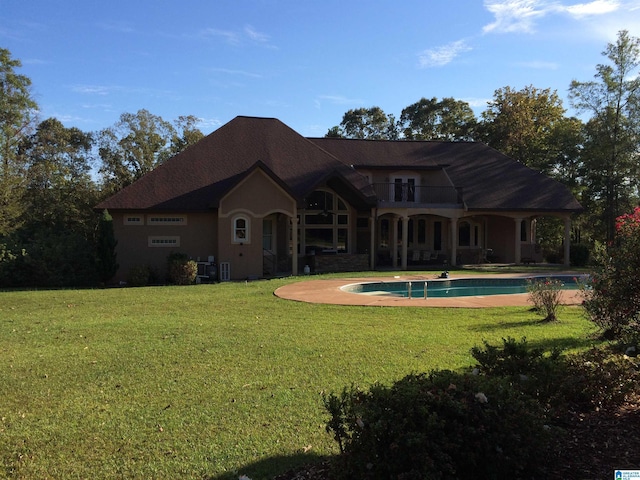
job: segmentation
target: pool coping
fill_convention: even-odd
[[[439,276],[432,273],[391,276],[360,277],[333,279],[310,279],[292,283],[276,289],[274,293],[279,298],[309,303],[360,306],[376,306],[380,307],[393,306],[462,308],[480,308],[510,306],[531,306],[528,293],[484,296],[476,296],[449,298],[410,298],[390,296],[369,295],[347,292],[340,289],[344,286],[355,283],[372,282],[387,282],[437,280]],[[577,274],[576,272],[530,272],[526,273],[492,274],[475,275],[471,274],[451,274],[449,279],[494,278],[506,278],[540,276],[568,275]],[[582,296],[578,290],[562,290],[561,295],[561,303],[567,305],[576,305],[582,303]]]

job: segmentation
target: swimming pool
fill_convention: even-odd
[[[528,281],[542,281],[548,278],[561,281],[563,289],[577,289],[579,281],[584,280],[587,276],[565,275],[551,275],[547,276],[512,277],[508,278],[479,278],[445,279],[410,281],[366,282],[346,285],[340,288],[345,292],[366,295],[392,296],[410,298],[442,298],[472,296],[482,296],[527,293],[527,287]]]

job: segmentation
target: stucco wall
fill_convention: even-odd
[[[262,171],[258,169],[251,173],[233,189],[221,200],[219,210],[219,229],[218,233],[219,255],[219,262],[229,262],[231,280],[238,280],[255,277],[261,277],[263,273],[263,250],[262,239],[263,227],[262,222],[265,217],[273,213],[279,212],[292,217],[295,212],[295,201],[272,179]],[[233,221],[239,215],[244,216],[249,222],[248,238],[242,242],[233,242]]]
[[[487,228],[488,230],[486,247],[493,250],[493,255],[498,257],[498,261],[502,263],[510,263],[515,261],[515,222],[513,218],[494,216],[488,216]]]
[[[195,260],[199,257],[205,262],[210,255],[216,256],[217,248],[217,238],[216,217],[215,213],[171,213],[172,217],[186,217],[186,225],[149,225],[150,214],[139,212],[110,212],[113,218],[114,231],[118,244],[116,248],[119,269],[112,282],[126,281],[131,267],[141,265],[149,265],[157,272],[160,281],[164,281],[166,277],[166,270],[167,256],[173,252],[185,253]],[[179,237],[179,246],[149,246],[149,237]],[[126,224],[124,219],[129,217],[142,218],[142,224]]]

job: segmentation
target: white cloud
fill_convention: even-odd
[[[351,98],[339,95],[319,95],[316,100],[316,106],[319,108],[322,101],[325,101],[332,104],[337,105],[353,105],[355,104],[360,105],[366,102],[362,99],[356,98]]]
[[[497,33],[509,33],[513,32],[524,33],[530,33],[534,31],[535,20],[547,14],[543,2],[536,0],[485,0],[485,8],[494,15],[495,19],[493,23],[486,25],[483,29],[484,33],[496,32]]]
[[[218,127],[222,125],[222,121],[216,118],[198,118],[197,124],[199,128],[206,131],[211,129],[215,129]]]
[[[246,34],[248,38],[256,42],[261,43],[269,43],[269,36],[258,31],[254,29],[251,25],[246,25],[244,29],[244,33]]]
[[[452,62],[459,54],[472,50],[463,39],[446,45],[426,50],[419,54],[419,64],[421,68],[440,67]]]
[[[266,34],[260,32],[250,25],[246,25],[242,30],[228,30],[213,28],[208,28],[200,31],[198,36],[205,39],[214,38],[221,38],[227,43],[234,46],[238,46],[249,43],[255,45],[259,45],[270,48],[275,48],[270,42],[270,37]]]
[[[467,102],[472,109],[477,109],[484,108],[488,105],[487,104],[493,99],[489,98],[488,98],[466,97],[468,98],[463,98],[460,100]]]
[[[71,90],[77,93],[93,95],[97,95],[104,96],[108,95],[115,90],[119,90],[120,87],[107,86],[101,85],[75,85],[71,87]]]
[[[241,37],[239,33],[234,31],[217,29],[215,28],[209,28],[202,30],[199,34],[201,37],[206,38],[217,37],[222,38],[228,43],[232,45],[237,45],[241,43]]]
[[[590,16],[608,14],[617,11],[620,7],[620,2],[615,0],[597,0],[587,3],[581,3],[569,6],[557,8],[561,11],[564,11],[574,17],[579,18]]]
[[[484,0],[484,6],[494,17],[494,21],[483,28],[483,33],[533,33],[538,20],[548,15],[559,14],[565,14],[575,19],[582,19],[611,14],[625,8],[631,11],[635,9],[634,4],[637,0],[632,0],[623,6],[619,0],[596,0],[566,5],[562,2],[553,0]]]

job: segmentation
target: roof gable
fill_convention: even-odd
[[[97,208],[127,209],[205,210],[217,206],[220,199],[231,187],[257,163],[264,165],[269,172],[287,186],[287,190],[300,202],[328,172],[334,172],[344,178],[372,202],[374,198],[365,178],[327,152],[276,119],[248,117],[237,117],[231,121],[169,160],[100,204]]]

